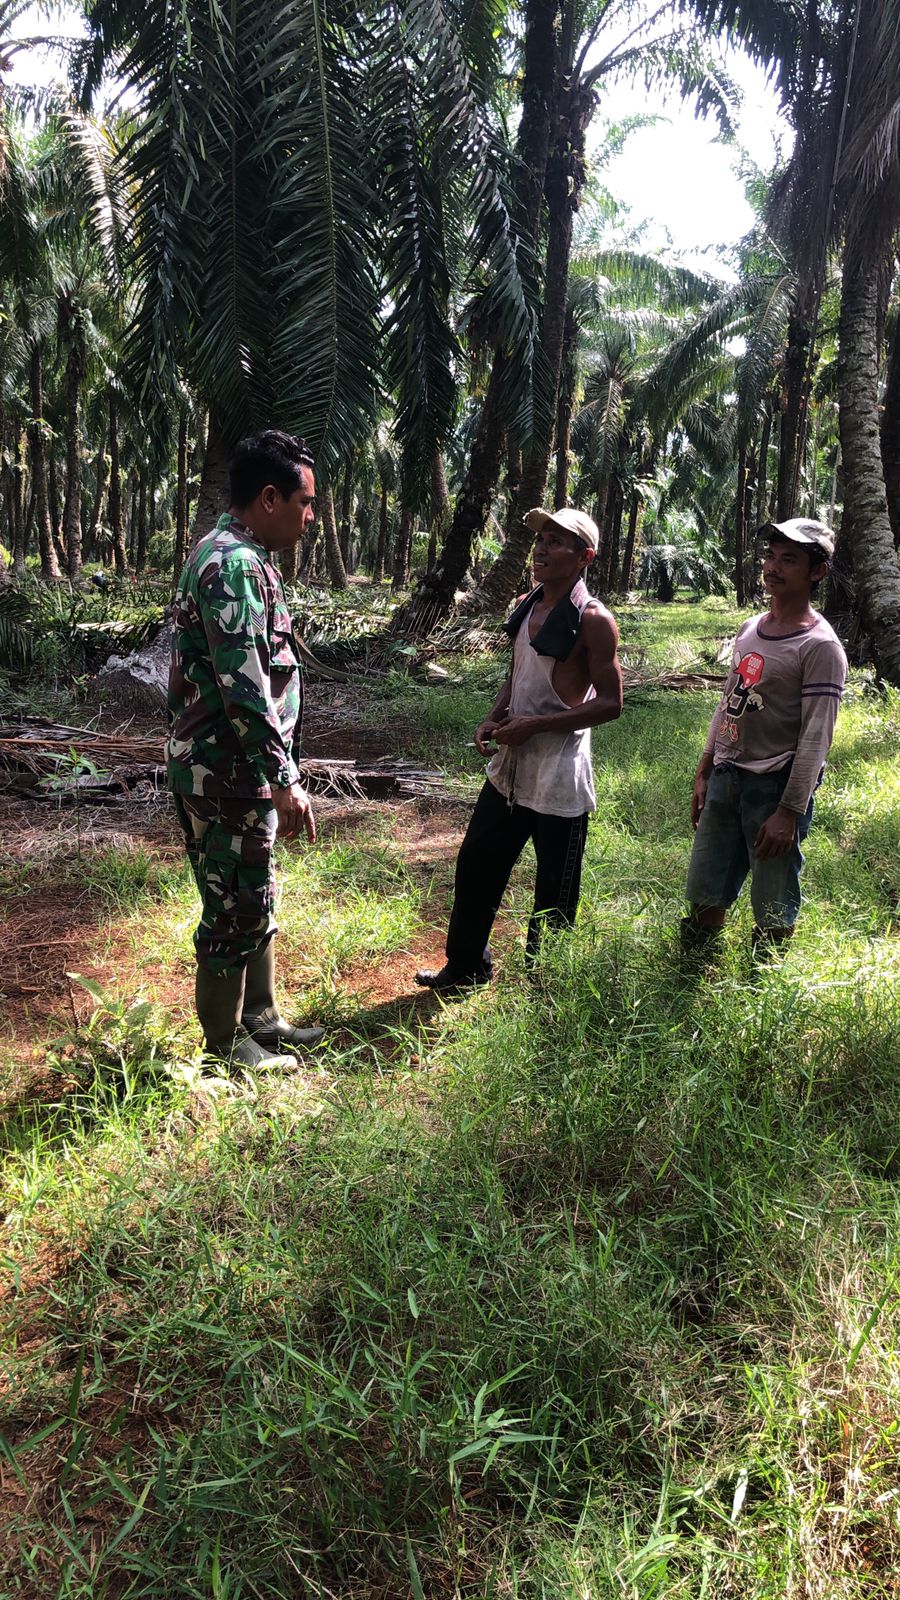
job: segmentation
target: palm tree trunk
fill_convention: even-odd
[[[777,517],[778,489],[778,474],[777,469],[772,476],[766,515],[764,521],[774,521]],[[783,419],[782,412],[778,412],[773,421],[777,435],[776,444],[777,458],[780,462],[781,438]]]
[[[606,544],[607,538],[606,515],[611,481],[608,474],[599,485],[591,513],[598,530],[598,545],[593,564],[599,573],[604,567],[606,560]]]
[[[25,506],[23,538],[23,547],[27,558],[36,524],[36,504],[37,498],[35,486],[32,479],[27,495]]]
[[[184,563],[186,551],[188,522],[188,493],[187,470],[188,465],[187,434],[187,407],[181,406],[179,413],[177,451],[176,497],[175,518],[175,541],[173,565],[173,580],[176,585]]]
[[[70,581],[77,582],[82,570],[81,491],[81,389],[86,363],[82,342],[76,328],[69,339],[66,366],[66,490],[63,523],[63,534],[67,560],[67,570]]]
[[[146,560],[149,531],[148,524],[148,474],[146,466],[142,464],[138,477],[137,523],[135,545],[135,568],[137,572],[143,572],[146,566]]]
[[[812,445],[810,471],[809,513],[811,518],[817,519],[818,467],[818,461],[821,426],[821,408],[817,406],[815,410],[815,421]]]
[[[495,358],[473,445],[466,476],[457,499],[452,523],[435,568],[424,578],[411,600],[399,610],[392,622],[392,630],[424,637],[451,611],[455,595],[470,564],[473,542],[483,531],[488,517],[503,454],[502,392],[507,363],[502,351]]]
[[[436,564],[437,552],[441,547],[452,518],[452,511],[446,477],[443,455],[440,449],[436,449],[432,459],[431,488],[431,519],[426,572],[431,572]]]
[[[296,582],[299,563],[299,546],[295,544],[280,551],[278,557],[278,565],[285,584]]]
[[[14,574],[19,575],[24,574],[26,552],[24,503],[24,466],[22,450],[22,436],[17,423],[14,430],[13,460],[11,470],[12,505],[13,517],[13,540],[12,549]]]
[[[380,497],[379,524],[375,563],[373,575],[373,582],[379,584],[383,582],[386,562],[388,537],[388,500],[389,488],[382,480]]]
[[[60,567],[63,572],[66,567],[66,555],[63,537],[63,521],[60,506],[59,477],[57,460],[52,442],[47,451],[47,475],[48,497],[53,544]]]
[[[348,587],[348,580],[342,557],[339,540],[333,495],[331,485],[326,485],[320,494],[322,520],[325,538],[325,550],[330,582],[333,589],[344,590]]]
[[[873,652],[881,677],[900,687],[900,573],[889,514],[881,454],[878,416],[877,265],[851,238],[845,244],[839,336],[838,378],[840,431],[844,485],[844,528],[852,550],[854,574],[863,623],[871,639]]]
[[[549,220],[541,341],[547,398],[546,414],[538,414],[532,442],[524,457],[518,501],[509,536],[502,551],[467,607],[497,613],[504,611],[520,587],[535,537],[523,520],[528,510],[543,503],[553,442],[566,316],[568,279],[574,217],[586,181],[585,152],[586,133],[597,101],[593,92],[577,82],[564,87],[556,117],[557,133],[547,163],[546,192]]]
[[[557,402],[555,446],[556,457],[553,508],[558,511],[567,504],[571,422],[574,406],[577,377],[576,352],[577,333],[574,315],[570,306],[566,314],[561,370]]]
[[[215,527],[220,516],[227,510],[230,496],[228,470],[229,452],[224,434],[212,410],[209,414],[206,443],[197,502],[191,529],[191,544]]]
[[[122,515],[120,459],[117,402],[115,396],[111,391],[109,401],[109,449],[110,469],[108,499],[108,511],[115,571],[122,577],[127,573],[127,559]]]
[[[632,576],[638,521],[641,501],[637,492],[633,492],[630,506],[628,528],[618,588],[619,594],[627,594],[631,587]]]
[[[401,508],[400,520],[395,546],[392,581],[392,589],[396,591],[405,588],[409,581],[411,562],[411,547],[413,527],[413,510],[404,503]]]
[[[32,415],[28,429],[32,474],[35,491],[35,501],[42,577],[49,581],[58,581],[62,575],[54,544],[49,502],[46,447],[44,439],[43,380],[40,345],[36,341],[32,344],[30,362],[30,394]]]
[[[620,544],[624,501],[621,487],[617,481],[614,487],[613,507],[609,522],[607,541],[607,556],[603,578],[602,594],[610,594],[617,589]]]
[[[735,519],[735,557],[734,580],[737,605],[743,607],[746,603],[746,515],[747,493],[747,448],[745,439],[741,439],[739,446]]]
[[[318,555],[320,543],[321,522],[316,520],[301,545],[301,553],[298,559],[298,580],[302,583],[307,584],[313,581],[316,575]]]
[[[12,558],[14,573],[19,571],[16,562],[20,539],[19,528],[21,500],[19,459],[20,455],[19,430],[17,422],[13,421],[10,426],[10,442],[8,442],[5,419],[0,431],[0,444],[5,462],[0,468],[0,479],[3,485],[3,499],[6,518],[6,542]]]
[[[342,557],[347,571],[351,572],[355,569],[352,557],[352,537],[351,526],[354,459],[352,453],[347,462],[343,480],[339,537]]]
[[[95,462],[94,477],[95,488],[89,519],[84,551],[86,560],[93,558],[98,548],[109,479],[109,463],[105,428],[102,432]]]
[[[756,528],[762,526],[766,520],[768,484],[768,466],[772,419],[771,403],[767,403],[759,446],[759,463],[757,483],[756,514]]]
[[[797,463],[801,455],[805,433],[806,379],[811,333],[809,312],[805,303],[793,306],[789,317],[787,349],[784,370],[785,401],[781,417],[780,445],[777,486],[777,521],[793,517],[796,500]]]
[[[895,324],[892,343],[888,361],[883,405],[880,442],[889,514],[895,546],[900,546],[900,318]]]
[[[136,565],[139,519],[138,515],[140,488],[140,478],[136,472],[132,471],[129,476],[130,490],[127,536],[127,543],[130,564],[133,569]]]
[[[14,552],[16,545],[16,519],[14,501],[14,471],[10,463],[3,470],[2,476],[5,484],[4,503],[6,526],[6,543],[10,552]]]

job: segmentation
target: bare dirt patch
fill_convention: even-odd
[[[118,915],[96,890],[91,865],[111,850],[143,852],[160,874],[182,862],[182,846],[166,793],[118,797],[115,802],[80,810],[12,795],[0,796],[0,885],[3,903],[0,919],[0,1113],[7,1116],[30,1101],[56,1099],[65,1086],[58,1067],[46,1067],[46,1041],[69,1033],[89,1014],[92,1002],[68,975],[74,972],[116,992],[149,994],[172,1015],[177,1027],[193,1013],[193,971],[174,971],[164,960],[154,963],[136,947],[128,914]],[[319,795],[316,806],[322,842],[371,832],[417,876],[426,879],[455,856],[468,808],[464,801],[429,798],[386,802],[345,800]],[[385,1033],[411,1009],[424,1019],[434,1008],[412,980],[416,968],[440,960],[446,906],[445,873],[435,887],[434,906],[425,907],[429,924],[406,951],[356,965],[342,977],[341,993],[359,1002],[361,1016],[383,1015]],[[285,995],[302,980],[300,972],[292,973],[286,949],[281,970]]]

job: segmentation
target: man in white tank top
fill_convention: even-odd
[[[595,807],[590,752],[590,728],[619,717],[622,707],[622,678],[617,656],[618,632],[610,612],[588,594],[582,576],[597,552],[598,526],[584,513],[568,507],[554,513],[537,507],[524,520],[537,536],[533,560],[536,588],[518,603],[505,627],[514,644],[512,668],[488,716],[475,731],[475,747],[485,756],[497,744],[457,859],[454,902],[447,937],[445,966],[416,973],[416,982],[446,995],[490,980],[493,966],[487,941],[511,872],[528,838],[533,842],[537,863],[534,904],[527,935],[527,956],[536,954],[544,921],[554,926],[572,925],[578,902],[588,815]]]

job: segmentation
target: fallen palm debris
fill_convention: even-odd
[[[117,799],[141,784],[162,791],[166,788],[162,735],[108,733],[53,723],[39,718],[28,718],[14,724],[0,725],[0,787],[37,799],[69,800],[100,802]],[[377,798],[434,794],[444,785],[442,774],[423,769],[408,761],[385,758],[370,762],[322,758],[301,761],[303,777],[314,793],[344,798]]]
[[[647,690],[652,689],[663,689],[675,691],[721,691],[726,681],[725,675],[691,671],[683,672],[665,672],[653,674],[624,664],[622,669],[623,683],[626,692],[631,689]]]

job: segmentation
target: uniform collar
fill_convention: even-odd
[[[538,654],[551,656],[560,661],[567,659],[576,642],[582,612],[591,597],[582,579],[579,576],[570,592],[553,607],[535,638],[528,641]],[[543,586],[539,585],[515,609],[503,627],[509,638],[514,640],[533,606],[543,595]]]
[[[269,552],[249,527],[241,519],[230,512],[226,511],[220,515],[216,525],[216,531],[230,531],[244,538],[262,552],[263,557],[267,560],[271,559]]]

